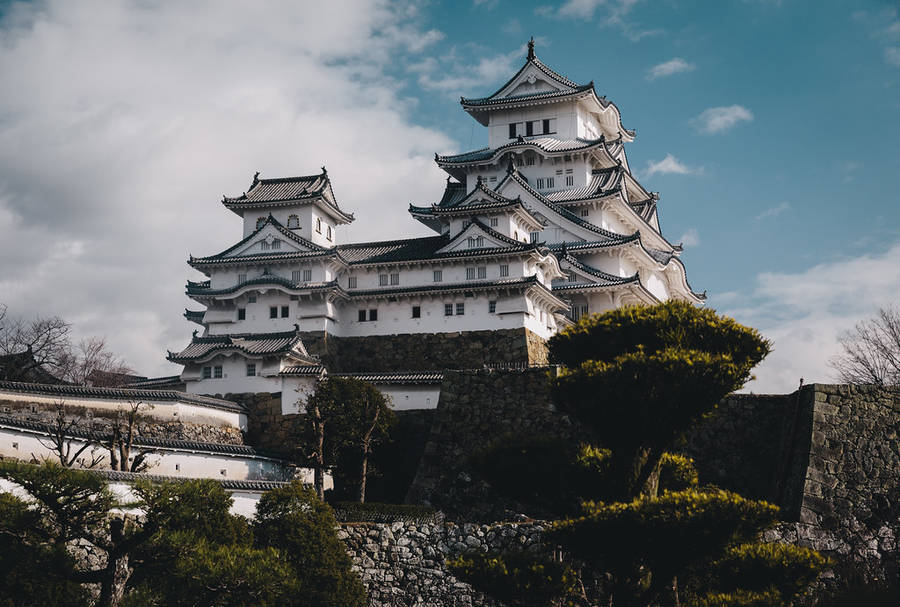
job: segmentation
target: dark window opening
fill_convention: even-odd
[[[369,321],[377,321],[378,317],[378,313],[377,309],[370,309],[369,312]]]
[[[281,317],[286,319],[289,315],[289,306],[282,306],[281,309]]]
[[[237,312],[237,316],[238,320],[245,320],[246,318],[246,309],[244,308],[238,308]]]
[[[412,318],[420,318],[421,316],[421,310],[420,306],[413,306],[412,309]]]
[[[271,307],[270,308],[270,318],[274,319],[278,317],[278,308],[277,306],[273,306]]]
[[[358,321],[361,322],[365,322],[366,320],[366,310],[359,310],[358,313]]]

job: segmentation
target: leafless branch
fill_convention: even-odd
[[[842,382],[855,384],[900,385],[900,310],[892,306],[880,308],[876,317],[859,322],[852,330],[845,333],[839,339],[843,352],[831,359],[830,364],[837,372],[839,378]]]
[[[99,443],[93,438],[74,438],[74,434],[80,427],[81,418],[77,416],[67,415],[68,411],[65,403],[61,401],[55,404],[56,415],[49,429],[49,437],[37,439],[44,447],[51,451],[62,466],[69,468],[78,463],[80,467],[93,468],[103,462],[105,456],[95,454]],[[81,456],[89,449],[90,462]]]

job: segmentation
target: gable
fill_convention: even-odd
[[[224,257],[233,257],[271,253],[309,252],[316,249],[305,246],[293,239],[287,237],[274,225],[270,222],[248,238],[246,242],[227,253]]]
[[[472,249],[497,248],[502,248],[509,247],[510,243],[505,241],[502,235],[485,230],[479,223],[474,222],[469,225],[456,236],[446,245],[437,251],[438,254]]]
[[[533,63],[529,63],[522,72],[515,77],[505,88],[495,95],[495,98],[505,98],[542,93],[568,91],[573,89],[552,80],[535,65]]]

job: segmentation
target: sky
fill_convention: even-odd
[[[762,331],[775,345],[746,390],[787,393],[803,381],[834,381],[828,360],[839,352],[838,336],[882,306],[900,302],[900,16],[895,2],[820,0],[724,0],[713,2],[626,0],[387,2],[375,0],[186,2],[54,0],[21,3],[0,1],[0,299],[14,316],[59,315],[72,323],[75,337],[101,335],[141,375],[176,374],[181,368],[165,361],[165,351],[182,349],[196,326],[182,318],[184,307],[199,307],[184,295],[184,280],[203,278],[184,264],[188,257],[214,254],[241,238],[240,218],[221,207],[221,197],[246,191],[256,170],[263,178],[316,173],[326,165],[341,206],[358,218],[338,236],[344,242],[422,236],[428,230],[408,216],[407,206],[438,201],[446,178],[432,157],[486,146],[487,132],[459,107],[459,96],[488,96],[521,67],[530,35],[541,60],[577,82],[591,82],[620,108],[624,125],[638,133],[627,149],[630,166],[645,188],[660,192],[659,214],[664,235],[685,245],[683,258],[693,288],[709,293],[708,305]]]

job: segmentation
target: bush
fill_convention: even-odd
[[[443,520],[443,514],[429,506],[398,504],[387,504],[368,502],[364,503],[354,502],[338,502],[331,504],[335,518],[342,522],[363,522],[386,523],[400,522],[415,523],[428,523],[439,522]]]
[[[575,605],[573,599],[577,597],[578,581],[577,575],[569,566],[547,557],[523,551],[511,551],[500,553],[470,553],[449,561],[447,565],[456,576],[472,585],[476,589],[486,593],[512,607],[538,607]]]
[[[730,593],[711,593],[701,598],[694,602],[690,603],[690,607],[786,607],[786,603],[782,600],[778,592],[774,590],[764,592],[758,592],[738,591]]]
[[[721,590],[732,591],[739,588],[747,591],[762,592],[773,589],[777,591],[785,602],[789,602],[815,580],[820,572],[830,565],[830,561],[812,549],[791,545],[768,543],[752,543],[733,546],[713,566],[713,574],[717,579],[717,585]]]
[[[664,453],[661,458],[660,462],[659,481],[659,491],[679,491],[697,487],[699,481],[699,477],[693,459],[678,454]]]

